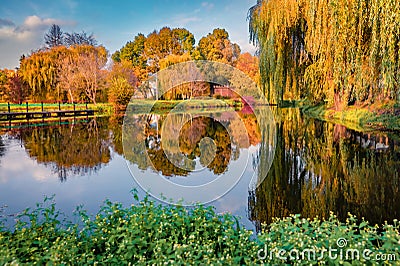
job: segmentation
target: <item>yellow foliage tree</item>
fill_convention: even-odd
[[[351,104],[387,100],[399,100],[400,64],[399,52],[400,40],[400,2],[395,0],[258,0],[257,4],[249,10],[251,40],[258,45],[260,54],[260,68],[262,83],[268,98],[281,101],[285,98],[292,97],[298,98],[307,97],[314,103],[326,101],[338,109],[342,109]]]

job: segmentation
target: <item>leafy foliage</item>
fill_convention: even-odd
[[[57,97],[59,93],[57,86],[57,79],[58,73],[57,69],[59,64],[59,60],[57,60],[67,53],[67,49],[61,45],[60,47],[56,47],[50,50],[40,51],[33,53],[28,57],[23,58],[20,62],[19,74],[31,90],[31,97],[35,100],[39,100],[47,98]]]
[[[108,96],[109,102],[113,105],[115,110],[120,110],[126,108],[126,107],[130,100],[134,92],[134,88],[125,78],[121,77],[115,77],[111,79],[111,84],[109,88],[109,92]]]
[[[174,64],[191,60],[212,60],[227,63],[233,65],[240,55],[240,48],[237,44],[233,43],[229,40],[229,35],[225,29],[215,29],[205,37],[201,38],[198,46],[194,47],[195,41],[194,36],[191,32],[184,28],[175,28],[163,27],[158,31],[154,31],[146,36],[141,33],[135,36],[134,40],[129,42],[123,47],[112,55],[114,62],[121,62],[125,61],[130,62],[140,82],[145,80],[150,76],[160,70]]]
[[[66,97],[71,103],[77,99],[85,101],[89,100],[96,104],[96,95],[101,83],[101,71],[106,62],[108,51],[102,46],[97,47],[90,45],[76,45],[71,47],[59,46],[50,49],[37,51],[33,53],[28,57],[23,58],[20,63],[20,68],[18,72],[24,82],[30,89],[30,98],[37,101],[44,100],[64,100]]]
[[[357,265],[361,264],[372,265],[380,265],[383,263],[397,263],[400,255],[399,245],[400,237],[400,224],[396,219],[393,224],[386,223],[381,227],[371,226],[364,220],[358,221],[356,217],[350,214],[345,222],[341,222],[332,213],[328,219],[322,221],[317,218],[313,219],[314,220],[302,218],[298,215],[294,215],[281,219],[274,219],[274,222],[269,225],[264,227],[263,232],[259,237],[259,241],[264,244],[263,252],[267,253],[262,262],[271,265],[315,265],[323,263],[330,265]],[[391,256],[386,261],[380,258]]]
[[[252,80],[258,84],[260,83],[259,65],[259,61],[257,56],[253,56],[249,53],[242,53],[244,54],[240,54],[237,60],[234,65],[235,67],[243,72],[249,76]]]
[[[114,62],[130,62],[140,82],[147,79],[149,74],[155,73],[160,69],[160,65],[167,66],[171,64],[170,61],[173,63],[187,61],[186,59],[176,59],[180,57],[186,58],[194,48],[193,48],[195,40],[193,34],[186,29],[182,28],[174,28],[164,27],[158,31],[154,31],[147,36],[147,37],[140,33],[135,36],[134,40],[129,42],[123,47],[112,55]],[[166,61],[166,57],[172,57]],[[159,62],[163,60],[163,63]]]
[[[224,29],[220,29],[218,28],[213,30],[213,32],[208,34],[206,37],[201,38],[198,45],[197,50],[200,54],[202,59],[221,62],[226,63],[232,65],[236,62],[240,54],[240,47],[236,43],[232,43],[229,39],[229,33]]]
[[[27,95],[28,95],[29,91],[27,87],[23,82],[21,77],[19,76],[17,72],[7,69],[3,69],[5,70],[0,70],[0,100],[4,101],[8,101],[20,103],[24,100]]]
[[[251,40],[258,44],[260,56],[260,68],[262,83],[269,99],[275,99],[280,102],[285,98],[297,99],[301,97],[306,97],[314,103],[326,101],[339,110],[355,103],[361,103],[388,100],[399,101],[400,63],[399,53],[400,37],[400,5],[400,1],[366,0],[331,0],[327,1],[317,0],[308,1],[286,0],[259,0],[256,5],[249,10]]]
[[[6,71],[2,70],[0,70],[0,98],[3,99],[7,92],[6,93],[8,80],[9,79],[7,74]]]
[[[128,62],[124,61],[122,62],[115,62],[112,67],[108,74],[107,80],[108,92],[108,101],[112,104],[115,111],[124,110],[129,102],[131,98],[138,83],[138,80],[134,73],[133,69]]]
[[[230,214],[218,214],[210,207],[199,206],[191,208],[185,208],[181,206],[156,205],[146,197],[137,204],[125,208],[121,204],[106,201],[95,217],[89,216],[81,207],[77,208],[77,225],[67,221],[57,209],[52,198],[47,198],[33,210],[27,209],[19,215],[14,230],[10,231],[0,224],[0,263],[18,264],[22,263],[89,264],[97,263],[108,264],[136,265],[161,264],[211,264],[234,265],[253,265],[257,263],[280,264],[290,263],[305,264],[316,264],[322,261],[312,260],[285,261],[274,256],[264,258],[260,256],[260,251],[266,247],[288,250],[296,248],[300,250],[310,247],[320,250],[336,247],[337,239],[344,237],[348,242],[346,246],[361,250],[368,248],[374,254],[392,254],[398,258],[400,254],[398,246],[400,225],[396,220],[393,225],[386,224],[379,230],[363,221],[359,222],[351,214],[344,224],[333,215],[326,221],[302,219],[297,215],[282,219],[277,219],[263,230],[256,240],[251,237],[252,233],[238,224],[238,219]],[[333,264],[346,261],[338,258],[326,262]],[[363,261],[372,264],[377,261]],[[347,263],[358,262],[347,260]],[[135,199],[139,199],[135,193]]]
[[[115,78],[113,71],[107,63],[108,52],[102,45],[98,45],[93,35],[82,32],[63,33],[58,25],[52,25],[45,37],[46,47],[33,52],[27,56],[23,55],[20,60],[20,67],[17,73],[21,80],[19,87],[13,91],[19,96],[9,96],[10,79],[4,80],[3,74],[0,86],[0,99],[7,99],[11,98],[15,101],[29,100],[34,101],[54,101],[85,102],[90,101],[94,103],[108,100],[108,96],[114,97],[116,92],[116,83],[123,84],[121,78]],[[254,79],[258,79],[258,75],[254,71],[254,67],[257,63],[250,54],[240,57],[240,47],[229,40],[229,35],[225,29],[215,29],[200,41],[196,48],[194,35],[185,28],[175,28],[163,27],[159,31],[155,30],[146,36],[140,33],[119,50],[112,55],[114,65],[121,66],[131,74],[125,80],[145,98],[155,96],[149,86],[148,79],[160,70],[179,63],[194,60],[211,60],[229,64],[233,66],[238,62],[238,67]],[[211,89],[210,84],[197,84],[191,83],[180,86],[174,94],[181,99],[188,98]],[[122,89],[127,89],[123,94],[131,90],[125,84]],[[113,83],[113,92],[109,94],[109,87]],[[125,106],[119,103],[115,106]],[[226,84],[223,79],[221,84]]]
[[[59,264],[84,264],[97,262],[108,264],[124,264],[133,263],[137,265],[158,264],[166,262],[190,264],[199,263],[248,264],[255,260],[249,256],[255,252],[257,245],[249,239],[251,232],[237,226],[237,220],[229,214],[216,214],[212,208],[197,207],[192,209],[187,209],[180,206],[168,206],[156,205],[146,198],[138,204],[125,208],[118,203],[105,202],[100,211],[93,219],[80,209],[79,223],[81,227],[68,222],[61,224],[60,219],[60,214],[55,208],[54,203],[47,207],[40,205],[34,211],[26,210],[21,214],[13,232],[3,229],[0,233],[0,263],[12,262],[17,263],[44,263],[51,262]]]
[[[83,100],[89,99],[91,101],[96,105],[97,93],[100,89],[101,81],[105,78],[103,74],[102,69],[106,64],[108,53],[106,49],[102,46],[97,47],[90,45],[77,45],[69,48],[68,53],[62,60],[59,68],[58,66],[60,86],[68,92],[69,99],[72,103],[77,98]]]

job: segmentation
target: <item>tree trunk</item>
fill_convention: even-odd
[[[72,96],[72,91],[69,89],[68,91],[70,95],[71,103],[74,103],[73,94]]]

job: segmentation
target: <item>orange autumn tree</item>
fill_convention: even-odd
[[[103,78],[101,71],[107,60],[107,50],[102,46],[97,47],[89,45],[75,45],[70,47],[58,46],[47,49],[34,52],[29,56],[23,58],[20,63],[20,67],[18,73],[24,82],[30,88],[30,98],[35,101],[52,100],[63,101],[67,99],[69,102],[84,101],[89,101],[96,103],[97,92],[102,89],[100,86]]]
[[[253,57],[250,53],[246,52],[247,53],[240,54],[240,55],[235,63],[235,67],[240,70],[246,74],[258,85],[260,85],[259,63],[258,57],[254,56]]]

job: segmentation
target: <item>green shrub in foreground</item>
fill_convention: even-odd
[[[363,220],[360,222],[354,217],[350,213],[345,223],[339,221],[335,215],[331,214],[330,218],[324,222],[317,219],[308,219],[300,218],[300,215],[295,215],[281,219],[277,219],[271,224],[258,236],[258,240],[265,246],[259,250],[257,255],[261,262],[269,264],[299,264],[308,265],[312,264],[347,265],[380,265],[384,264],[395,265],[400,265],[400,226],[398,221],[394,219],[393,224],[386,223],[382,227],[376,226],[369,226],[367,222]]]
[[[28,218],[29,222],[18,222],[14,232],[3,229],[0,235],[0,264],[8,262],[15,262],[19,263],[32,262],[45,263],[50,261],[58,264],[62,263],[67,264],[90,263],[99,262],[109,264],[161,264],[165,262],[190,264],[201,263],[250,264],[257,258],[249,256],[256,253],[257,245],[250,240],[251,232],[239,227],[237,220],[230,214],[217,215],[211,207],[207,208],[200,206],[192,209],[188,209],[180,206],[168,206],[156,205],[150,201],[145,199],[138,204],[125,209],[120,204],[107,201],[93,220],[80,210],[81,227],[68,223],[62,226],[53,203],[47,208],[40,206],[34,211],[25,211],[19,219]]]
[[[277,220],[265,228],[258,238],[251,238],[252,232],[245,229],[238,224],[237,218],[229,214],[216,214],[212,208],[200,206],[191,208],[157,205],[146,198],[137,204],[127,208],[118,203],[105,202],[98,214],[91,218],[79,207],[76,224],[61,220],[62,215],[56,210],[54,203],[45,200],[45,204],[38,204],[36,209],[24,211],[19,217],[13,232],[0,225],[0,264],[11,263],[19,263],[92,264],[96,262],[104,264],[189,264],[221,264],[230,265],[249,264],[316,264],[327,263],[333,265],[341,263],[358,265],[362,263],[369,265],[386,263],[399,265],[400,249],[399,223],[395,220],[393,225],[386,224],[381,228],[369,226],[365,221],[358,222],[351,215],[345,223],[340,222],[333,215],[326,221],[302,219],[297,215]],[[360,258],[345,258],[347,249],[370,250],[370,259]],[[393,254],[389,261],[376,260],[375,254]],[[336,258],[332,258],[326,253],[321,257],[321,250],[336,249]],[[301,252],[311,249],[316,253],[314,258]]]

